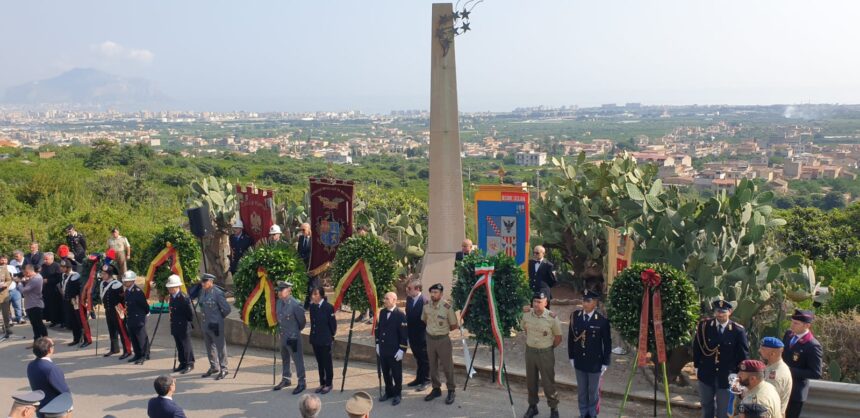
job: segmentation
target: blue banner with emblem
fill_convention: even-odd
[[[516,186],[497,185],[483,186],[476,194],[476,221],[478,232],[478,248],[489,256],[501,253],[511,256],[522,266],[527,266],[529,245],[529,197],[527,192]]]

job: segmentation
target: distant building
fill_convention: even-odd
[[[530,151],[528,152],[518,152],[515,156],[515,160],[517,165],[526,166],[541,166],[546,164],[547,154],[544,152],[538,152]]]
[[[327,162],[338,164],[352,164],[352,158],[347,151],[330,151],[325,154],[325,158]]]
[[[38,154],[40,159],[50,159],[55,157],[56,155],[56,153],[52,151],[48,152],[39,152],[39,154]]]
[[[802,161],[785,161],[783,167],[783,176],[787,179],[796,179],[800,177],[803,168]]]

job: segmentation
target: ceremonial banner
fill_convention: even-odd
[[[529,195],[524,186],[504,185],[479,185],[479,190],[475,193],[476,209],[476,222],[478,230],[478,247],[488,256],[492,256],[498,253],[504,253],[514,258],[519,265],[525,270],[528,264],[529,236]]]
[[[187,290],[182,269],[179,260],[179,254],[169,241],[163,250],[153,259],[148,268],[144,285],[144,293],[146,298],[149,299],[151,288],[150,283],[152,282],[156,269],[166,262],[169,262],[170,271],[180,277],[181,283],[181,289],[183,293],[187,294]]]
[[[242,309],[241,316],[243,321],[246,325],[250,326],[251,313],[254,305],[262,298],[265,302],[265,309],[266,319],[269,327],[274,327],[277,323],[276,300],[276,293],[271,280],[268,277],[267,271],[263,267],[259,267],[257,271],[259,282],[251,292],[246,300]]]
[[[312,229],[312,237],[311,258],[309,270],[319,272],[318,268],[333,261],[338,247],[342,242],[351,236],[353,228],[353,219],[352,206],[354,186],[354,182],[350,181],[327,178],[310,178],[310,221]]]
[[[339,282],[334,292],[335,300],[333,307],[335,311],[339,310],[346,292],[357,275],[360,275],[363,281],[365,291],[373,313],[377,312],[378,308],[377,291],[370,267],[365,263],[363,259],[358,259],[343,276]],[[377,323],[378,315],[372,316],[372,324],[371,335],[375,335],[375,331]]]
[[[620,231],[614,228],[606,227],[607,241],[607,253],[605,262],[606,276],[606,285],[608,290],[617,275],[631,264],[633,259],[633,249],[634,245],[632,237],[627,235],[622,235]]]
[[[241,185],[236,186],[239,208],[239,212],[244,228],[244,232],[250,236],[255,243],[261,239],[267,237],[269,229],[274,224],[274,199],[272,190],[260,190],[251,185],[243,189]]]

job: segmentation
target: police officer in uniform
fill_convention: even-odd
[[[423,307],[423,311],[421,319],[426,325],[426,343],[430,369],[430,375],[433,388],[430,394],[425,397],[425,401],[430,401],[441,395],[441,382],[438,375],[440,367],[445,374],[448,393],[445,403],[449,405],[455,401],[455,388],[453,364],[453,354],[452,343],[449,337],[449,332],[455,330],[459,327],[459,322],[450,301],[442,301],[443,287],[439,282],[429,288],[431,302]]]
[[[580,416],[584,418],[597,418],[597,413],[596,409],[599,395],[599,380],[610,364],[611,345],[610,324],[608,318],[595,311],[601,294],[597,291],[586,289],[583,293],[583,309],[574,311],[571,316],[568,339],[568,354],[571,365],[574,369],[577,381]]]
[[[759,351],[762,361],[766,364],[765,375],[765,381],[773,385],[780,397],[780,403],[782,408],[781,412],[784,417],[792,389],[792,380],[791,373],[789,368],[782,359],[784,345],[781,340],[775,337],[765,337],[762,341]]]
[[[715,318],[706,318],[698,323],[693,343],[694,364],[699,382],[699,393],[702,406],[702,418],[727,417],[728,412],[729,386],[730,377],[736,377],[740,362],[749,358],[749,346],[746,331],[743,327],[730,319],[733,308],[731,304],[724,300],[717,300],[712,303]]]
[[[305,312],[301,302],[292,296],[292,283],[280,281],[277,284],[277,318],[280,329],[280,348],[283,366],[282,379],[278,385],[274,386],[273,390],[280,390],[291,385],[290,357],[295,364],[298,381],[297,387],[293,390],[292,394],[298,394],[305,390],[306,384],[303,357],[301,332],[306,325]]]
[[[426,325],[422,320],[424,306],[428,305],[430,301],[428,297],[422,293],[422,285],[421,281],[417,279],[413,279],[407,286],[407,296],[405,310],[406,310],[407,324],[408,343],[417,364],[416,378],[407,384],[408,387],[417,387],[415,391],[423,391],[429,383],[429,362],[427,350]]]
[[[179,365],[172,371],[186,374],[193,370],[195,361],[191,342],[190,331],[194,318],[194,314],[190,299],[181,291],[182,281],[178,275],[169,275],[166,285],[170,298],[169,306],[171,334],[174,338],[176,346]]]
[[[242,219],[237,219],[232,226],[233,232],[229,239],[230,253],[230,266],[229,270],[231,274],[235,274],[238,267],[239,262],[249,248],[253,247],[253,241],[251,237],[244,233]]]
[[[72,417],[73,403],[71,392],[66,392],[59,395],[40,408],[39,413],[42,416],[46,418],[67,418]]]
[[[215,276],[204,272],[200,281],[202,290],[200,294],[198,303],[203,313],[204,320],[203,331],[204,341],[210,366],[207,372],[202,375],[203,379],[217,373],[215,380],[220,380],[226,377],[228,373],[228,366],[224,322],[231,309],[221,289],[214,285]]]
[[[790,369],[793,383],[792,390],[786,413],[786,418],[796,418],[800,416],[803,405],[808,395],[810,379],[820,379],[822,375],[822,358],[823,352],[821,344],[812,334],[811,328],[814,317],[813,311],[803,310],[796,310],[792,316],[790,329],[786,332],[782,340],[785,347],[783,354],[783,360]]]
[[[379,399],[380,403],[391,399],[394,406],[399,405],[401,400],[402,382],[402,360],[407,348],[407,322],[405,314],[396,307],[397,295],[391,291],[384,295],[384,307],[379,312],[379,320],[375,334],[376,349],[385,383],[385,394]]]
[[[739,370],[738,383],[746,389],[741,391],[741,396],[740,405],[743,406],[736,409],[739,411],[747,409],[746,405],[757,404],[765,408],[770,417],[782,417],[782,409],[779,395],[774,387],[769,383],[764,380],[766,367],[763,362],[756,360],[743,360],[739,366]]]
[[[526,334],[526,346],[525,359],[529,406],[523,418],[531,418],[537,416],[539,412],[537,407],[538,399],[539,381],[543,387],[547,402],[551,410],[550,418],[558,418],[558,395],[555,385],[555,373],[554,369],[555,361],[554,350],[561,342],[562,335],[560,322],[554,313],[546,309],[547,301],[547,295],[542,292],[534,292],[531,309],[524,313],[521,323],[523,329]]]
[[[78,310],[82,284],[81,285],[80,274],[74,271],[73,263],[69,259],[64,259],[59,263],[62,271],[61,290],[63,301],[63,305],[64,315],[71,331],[73,335],[73,341],[67,344],[73,346],[81,343],[82,337],[82,324],[80,315]]]
[[[133,362],[138,365],[142,365],[148,357],[149,341],[146,329],[146,320],[149,315],[149,305],[144,293],[135,283],[137,276],[134,271],[128,270],[123,276],[123,283],[125,290],[126,325],[131,341],[134,353],[134,357],[128,361]]]
[[[337,328],[337,323],[333,306],[325,300],[323,287],[314,287],[309,290],[310,300],[310,316],[311,328],[309,338],[318,365],[320,381],[320,386],[315,393],[326,394],[332,390],[333,378],[332,346]]]
[[[123,354],[119,357],[120,361],[131,356],[131,342],[126,331],[123,319],[124,311],[123,303],[124,293],[122,284],[117,278],[118,273],[115,266],[107,264],[102,267],[102,281],[100,284],[100,297],[105,310],[105,316],[108,329],[108,333],[111,343],[111,349],[103,356],[106,357],[119,353],[119,342],[122,341]]]
[[[23,393],[18,393],[11,395],[13,402],[11,409],[8,414],[8,418],[35,418],[38,407],[45,396],[44,392],[40,390]]]

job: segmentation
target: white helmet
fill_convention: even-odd
[[[278,234],[282,234],[282,232],[280,228],[277,224],[273,224],[270,228],[269,231],[269,235]]]
[[[177,275],[173,274],[168,277],[166,284],[167,289],[168,288],[176,287],[180,287],[182,286],[182,282],[181,278]]]
[[[137,276],[135,272],[130,270],[129,270],[124,273],[122,281],[125,282],[132,282],[136,280]]]
[[[237,219],[233,224],[232,227],[235,228],[243,228],[243,223],[241,219]]]

